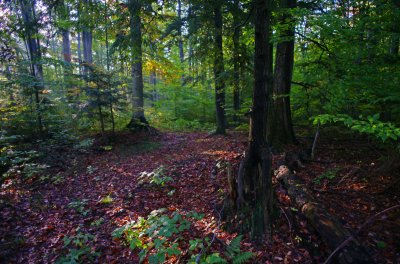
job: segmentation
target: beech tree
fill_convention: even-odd
[[[133,128],[137,125],[141,123],[148,124],[144,114],[143,80],[142,57],[142,42],[141,21],[140,14],[142,6],[142,0],[128,0],[128,7],[130,15],[130,30],[131,52],[131,63],[132,85],[132,104],[133,112],[131,120],[127,127]]]

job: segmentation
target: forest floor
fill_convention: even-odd
[[[138,263],[138,249],[132,250],[119,239],[113,239],[112,233],[116,228],[140,217],[146,217],[153,210],[165,208],[171,213],[177,211],[183,214],[193,210],[205,214],[204,218],[193,222],[189,231],[183,232],[184,240],[179,242],[182,255],[178,258],[169,258],[170,263],[185,263],[190,257],[188,240],[196,237],[201,239],[215,235],[221,243],[214,242],[210,251],[223,251],[223,242],[228,243],[238,234],[225,232],[218,223],[219,217],[218,213],[227,185],[226,169],[215,170],[217,163],[230,162],[235,174],[247,143],[246,134],[232,131],[228,136],[208,136],[204,133],[165,133],[149,137],[126,134],[118,135],[110,147],[102,147],[102,142],[96,142],[91,149],[78,152],[74,149],[62,148],[56,149],[46,157],[51,166],[47,172],[48,176],[36,181],[23,181],[16,178],[7,180],[2,186],[0,192],[0,263],[51,263],[72,252],[72,245],[65,242],[66,237],[81,237],[82,245],[77,247],[83,251],[88,248],[80,258],[83,262],[108,263]],[[374,147],[365,139],[356,136],[342,137],[326,136],[322,133],[316,155],[317,162],[306,162],[304,168],[300,168],[295,172],[305,180],[314,196],[342,221],[345,227],[355,230],[365,222],[367,218],[388,207],[399,204],[400,190],[390,188],[400,175],[378,175],[372,172],[382,163],[377,152],[382,151]],[[329,253],[314,230],[308,225],[306,220],[291,206],[289,197],[279,194],[277,203],[278,213],[274,223],[272,242],[254,243],[245,235],[242,241],[242,251],[252,251],[255,256],[249,263],[323,263]],[[386,214],[369,225],[358,237],[369,250],[376,263],[400,263],[400,231],[399,210]],[[138,183],[138,177],[143,171],[150,172],[162,166],[166,169],[165,174],[174,179],[161,187]],[[299,146],[289,146],[289,149],[299,149],[311,143],[304,138]],[[95,251],[99,253],[91,262],[86,255]],[[281,157],[277,154],[274,158],[274,168]],[[275,182],[275,188],[280,189],[279,184]]]

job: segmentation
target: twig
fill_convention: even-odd
[[[318,121],[318,124],[315,136],[312,147],[311,156],[311,160],[314,160],[315,150],[316,146],[320,131],[319,132],[320,128],[320,124]]]
[[[400,208],[400,204],[399,204],[386,209],[374,215],[367,219],[367,221],[362,225],[361,225],[355,233],[349,237],[344,241],[332,252],[324,263],[324,264],[328,264],[332,259],[335,255],[337,253],[342,249],[349,243],[358,235],[359,235],[362,230],[368,225],[372,223],[376,218],[390,211],[395,209]]]
[[[280,208],[283,213],[284,214],[289,226],[289,233],[293,232],[292,231],[292,228],[291,223],[285,211],[281,206]]]

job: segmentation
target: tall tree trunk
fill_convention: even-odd
[[[20,3],[22,14],[25,30],[25,38],[27,45],[30,60],[31,76],[35,79],[34,84],[35,112],[36,112],[37,124],[39,133],[43,133],[43,124],[40,103],[40,97],[39,92],[44,89],[43,78],[43,70],[41,62],[42,57],[41,56],[40,43],[37,37],[39,33],[38,32],[37,23],[35,13],[35,2],[27,0],[19,0]]]
[[[224,71],[223,51],[222,40],[222,28],[223,24],[222,17],[222,3],[218,0],[217,0],[216,5],[214,11],[214,19],[215,27],[214,36],[215,40],[214,55],[214,68],[215,90],[216,116],[216,121],[217,125],[216,134],[225,134],[226,121],[225,112],[225,83],[224,78],[222,75]]]
[[[233,120],[236,125],[239,121],[239,120],[237,115],[240,109],[240,36],[241,32],[239,16],[240,4],[239,0],[234,0],[234,9],[232,13],[233,17],[233,25],[234,29],[233,40],[233,111],[234,109]]]
[[[273,92],[273,102],[271,114],[268,118],[268,138],[271,145],[278,148],[284,144],[295,143],[296,140],[293,128],[292,121],[290,103],[290,95],[294,58],[294,28],[295,26],[292,15],[290,15],[290,9],[295,8],[296,4],[296,0],[281,0],[281,8],[283,13],[279,19],[280,23],[285,26],[286,30],[284,30],[280,37],[284,39],[277,44],[274,75]]]
[[[272,89],[271,85],[272,69],[272,57],[270,40],[271,0],[255,0],[255,44],[254,71],[253,104],[250,115],[250,121],[249,144],[244,158],[241,162],[236,186],[234,181],[230,180],[230,189],[234,190],[226,201],[230,201],[231,207],[228,202],[227,208],[233,208],[233,211],[240,211],[237,214],[242,222],[241,225],[242,231],[250,231],[252,239],[262,239],[266,234],[269,239],[271,235],[271,216],[273,208],[272,174],[271,165],[271,154],[267,143],[266,136],[267,96],[268,90]],[[237,197],[238,205],[233,201]],[[231,218],[236,216],[230,215]]]
[[[147,124],[144,113],[143,81],[142,64],[142,44],[141,23],[140,12],[142,4],[141,0],[129,0],[130,23],[131,37],[131,48],[132,52],[131,54],[132,76],[132,101],[133,113],[132,118],[128,126],[131,127],[139,123],[143,123]]]
[[[392,31],[393,31],[390,38],[390,49],[389,51],[391,55],[395,55],[395,56],[399,55],[400,43],[400,19],[398,15],[398,14],[400,7],[400,2],[398,1],[393,1],[393,18]]]
[[[182,13],[181,4],[181,0],[178,0],[178,8],[177,12],[178,14],[178,18],[180,22],[180,24],[178,30],[178,40],[179,54],[181,63],[183,64],[184,60],[183,42],[182,39]]]
[[[84,74],[86,78],[88,78],[90,74],[90,66],[93,62],[92,47],[92,29],[89,22],[90,18],[90,6],[92,2],[92,0],[84,0],[85,4],[86,11],[84,15],[84,18],[82,32],[83,52],[83,56]]]
[[[88,77],[90,73],[90,66],[93,62],[92,49],[92,33],[91,29],[85,27],[82,32],[83,52],[83,66],[85,76]]]
[[[83,74],[81,65],[82,61],[81,46],[81,34],[78,30],[77,35],[77,52],[79,65],[78,67],[79,71],[79,75],[82,75]]]
[[[109,107],[111,120],[112,132],[113,136],[115,133],[115,124],[113,106],[113,92],[110,86],[111,85],[110,66],[110,62],[109,45],[108,28],[109,18],[108,11],[109,7],[108,4],[108,0],[105,1],[106,5],[105,20],[106,24],[105,29],[105,34],[106,40],[105,38],[106,44],[106,64],[108,75],[108,83],[107,87],[109,94]]]

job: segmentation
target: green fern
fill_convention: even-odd
[[[253,253],[251,252],[242,252],[240,249],[240,243],[242,239],[242,238],[241,234],[233,239],[227,247],[226,255],[230,258],[233,264],[240,264],[245,263],[253,257]]]
[[[240,243],[242,239],[242,235],[238,235],[240,236],[235,237],[230,243],[227,247],[227,255],[232,258],[237,254],[240,253]]]
[[[233,264],[241,264],[245,263],[251,259],[255,255],[251,252],[240,252],[239,254],[235,256],[232,260]]]

